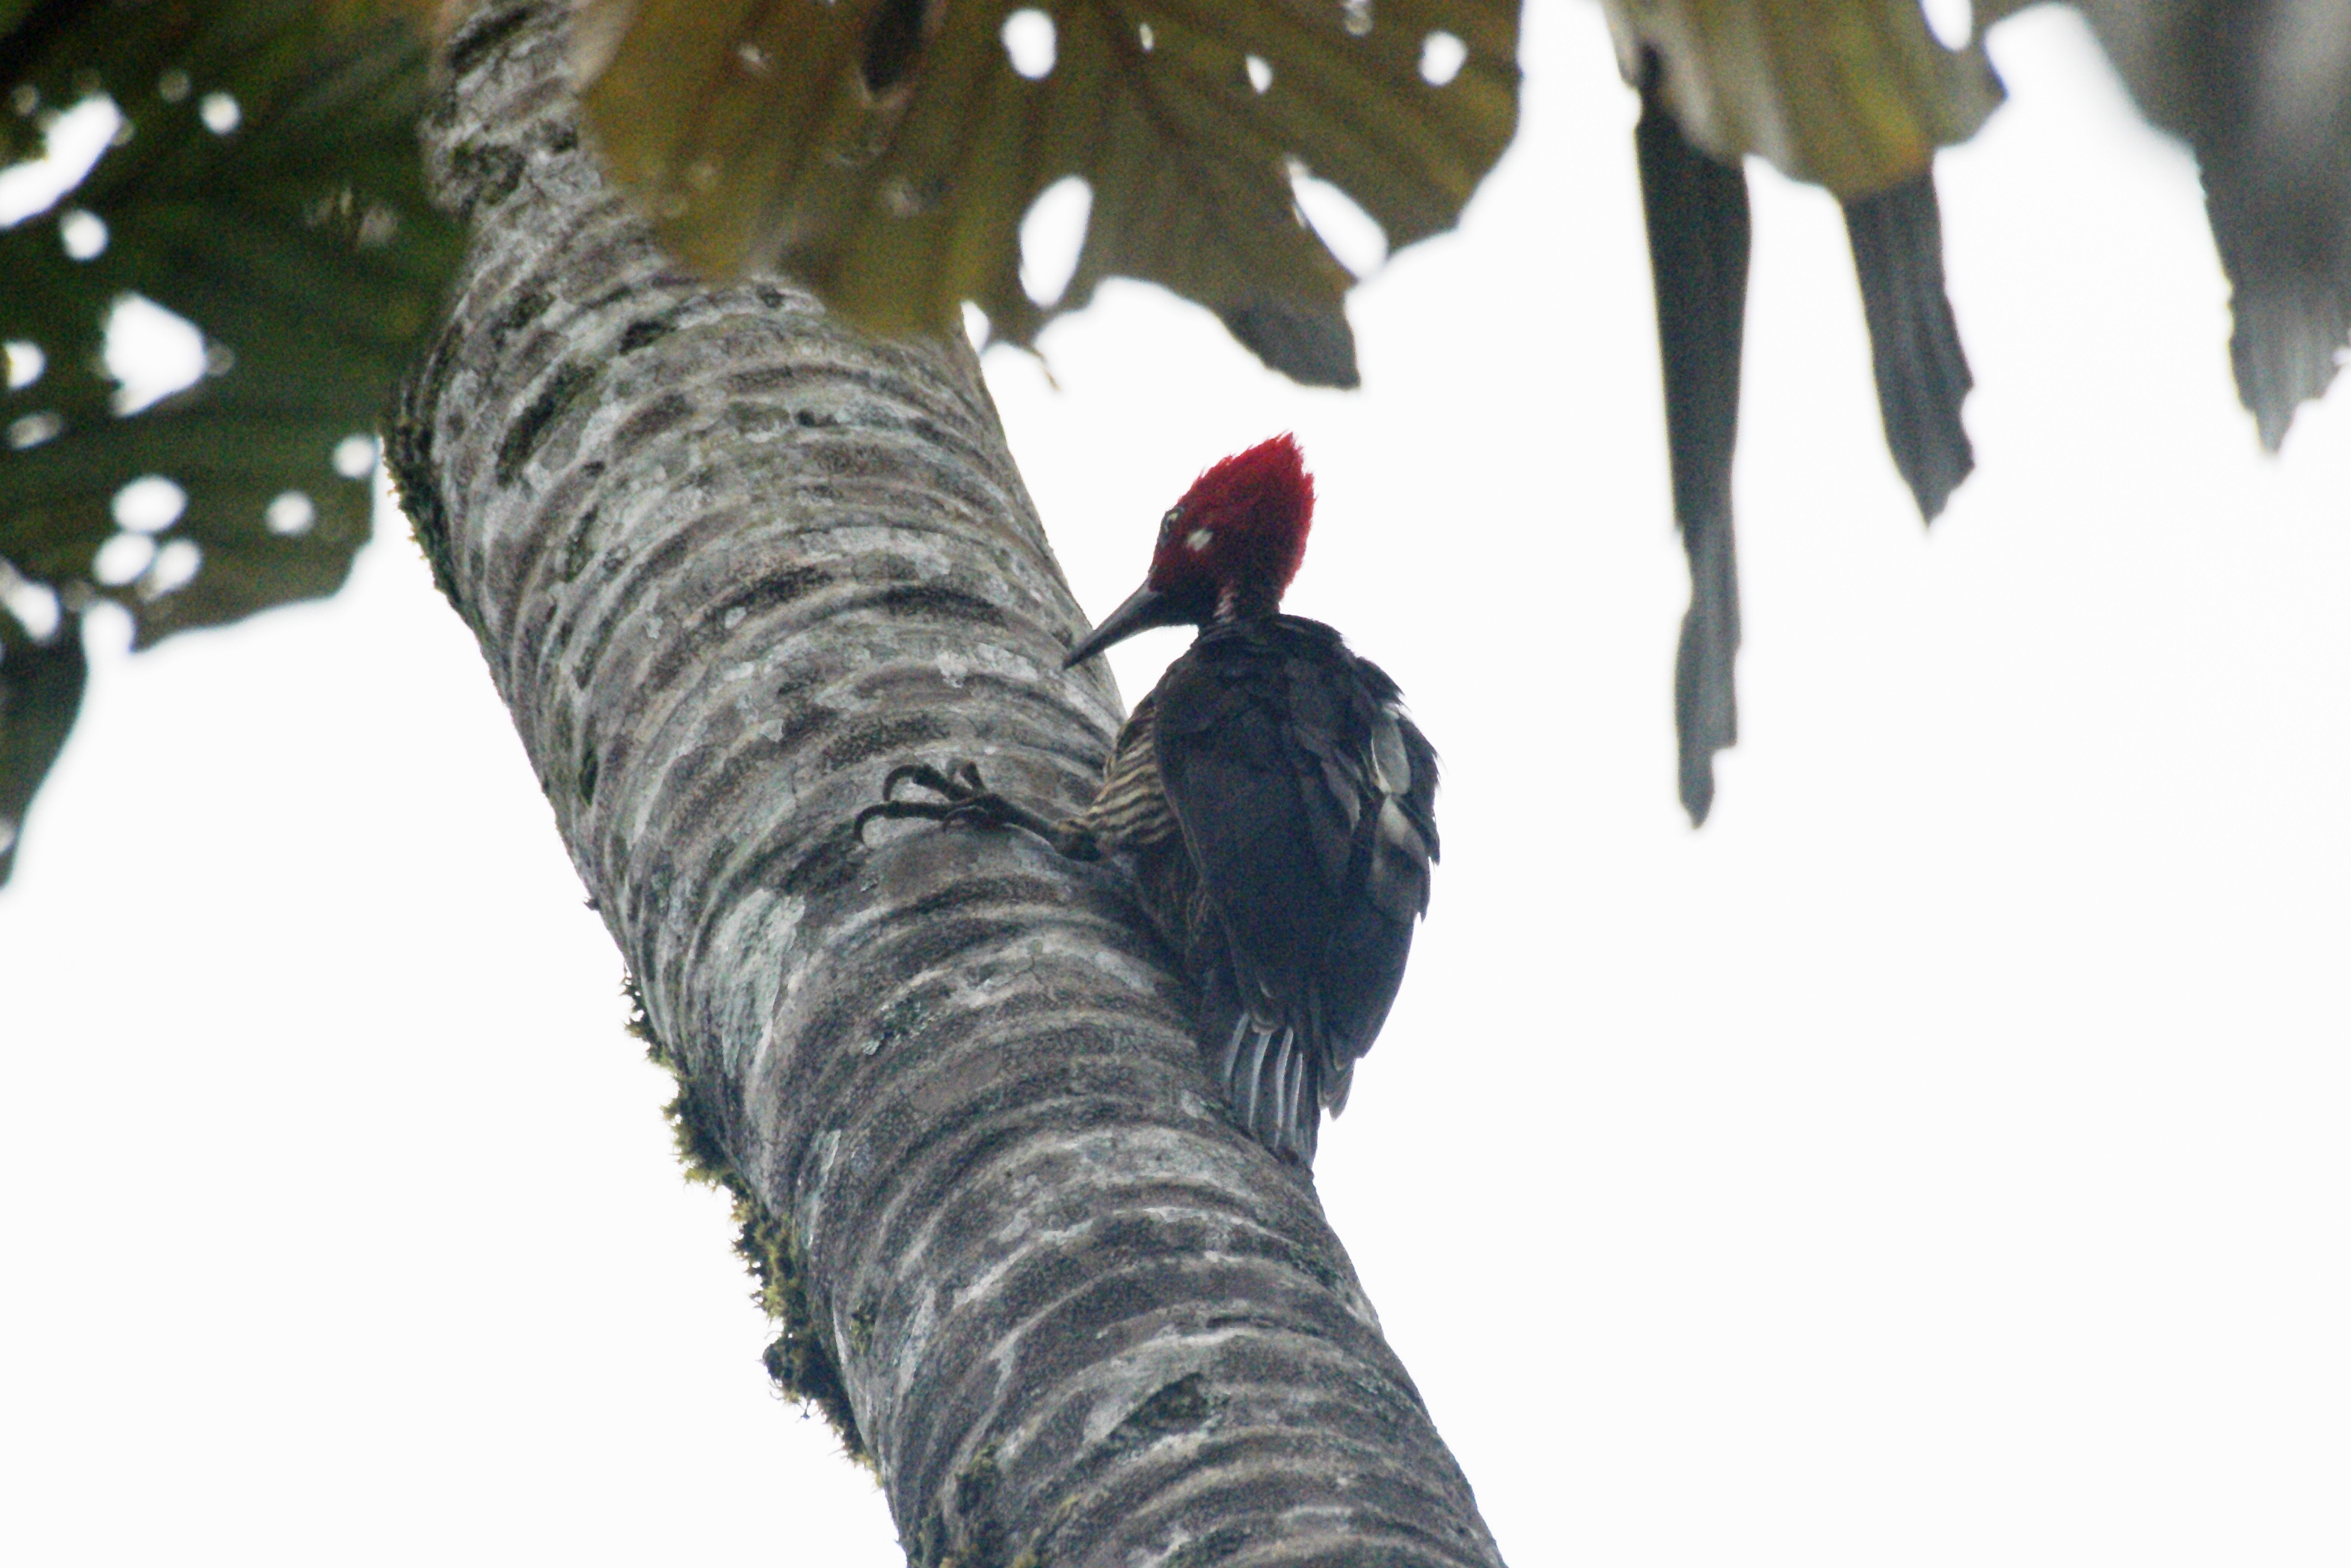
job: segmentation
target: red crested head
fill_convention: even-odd
[[[1300,567],[1311,521],[1315,489],[1293,435],[1284,434],[1216,464],[1203,473],[1164,517],[1145,584],[1072,649],[1066,663],[1073,664],[1147,627],[1187,623],[1201,625],[1233,617],[1272,614]]]
[[[1315,489],[1293,435],[1285,433],[1217,463],[1204,472],[1164,517],[1146,584],[1156,592],[1207,601],[1206,619],[1239,610],[1270,612],[1278,603],[1301,565],[1311,520]]]

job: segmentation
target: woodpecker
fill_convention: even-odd
[[[1395,998],[1438,852],[1436,752],[1405,711],[1396,684],[1323,623],[1279,611],[1301,559],[1313,510],[1314,488],[1294,438],[1285,434],[1210,466],[1163,517],[1145,583],[1068,652],[1068,668],[1147,628],[1190,623],[1199,634],[1122,727],[1094,801],[1078,815],[1054,822],[986,789],[974,764],[900,766],[856,821],[910,817],[1027,830],[1074,859],[1127,858],[1151,918],[1186,967],[1200,997],[1198,1036],[1207,1066],[1223,1086],[1237,1123],[1283,1160],[1311,1167],[1323,1110],[1343,1111],[1356,1061],[1370,1049]],[[898,799],[908,783],[939,799]]]

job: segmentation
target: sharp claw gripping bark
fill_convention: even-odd
[[[914,819],[934,821],[948,825],[1017,827],[1047,839],[1075,858],[1094,859],[1084,845],[1068,841],[1050,821],[986,788],[976,764],[965,760],[946,770],[920,762],[895,767],[885,776],[881,800],[863,808],[853,821],[853,831],[863,843],[867,825],[873,821]],[[901,783],[913,783],[942,798],[935,802],[898,799],[895,792]]]

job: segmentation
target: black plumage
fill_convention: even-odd
[[[1352,653],[1331,627],[1293,616],[1271,616],[1212,625],[1172,667],[1123,729],[1095,805],[1067,825],[1092,841],[1087,850],[1134,853],[1148,905],[1201,991],[1200,1040],[1240,1123],[1277,1154],[1311,1164],[1322,1110],[1343,1108],[1355,1062],[1372,1045],[1397,993],[1439,845],[1433,816],[1437,759],[1384,671]]]

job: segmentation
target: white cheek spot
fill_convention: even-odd
[[[1205,551],[1213,541],[1213,534],[1207,528],[1196,528],[1186,538],[1185,542],[1187,549],[1196,553]]]

